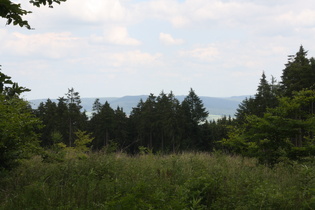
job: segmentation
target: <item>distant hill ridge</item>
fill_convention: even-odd
[[[229,116],[229,115],[233,117],[239,104],[248,96],[237,96],[221,98],[219,97],[215,97],[199,96],[210,115],[217,116],[225,116],[223,115]],[[99,100],[103,104],[107,101],[113,109],[116,109],[118,106],[122,108],[127,115],[129,115],[133,107],[136,107],[141,98],[144,102],[147,99],[148,95],[137,95],[139,96],[134,96],[112,97],[100,97]],[[93,103],[97,98],[81,98],[81,104],[84,110],[88,112],[92,112]],[[41,102],[46,102],[48,99],[39,99],[35,100],[30,100],[31,105],[35,110]],[[180,95],[175,97],[181,102],[183,101],[186,96]],[[58,99],[50,99],[54,102],[58,102]]]

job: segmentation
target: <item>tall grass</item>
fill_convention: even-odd
[[[113,154],[95,153],[83,159],[73,158],[57,163],[44,163],[39,156],[23,163],[20,167],[6,174],[2,174],[0,181],[0,199],[1,209],[149,209],[295,209],[310,209],[315,208],[315,164],[302,165],[297,163],[280,164],[271,169],[257,164],[256,159],[249,159],[236,156],[230,156],[218,153],[213,154],[203,153],[186,153],[174,155],[152,155],[130,156],[120,153]]]

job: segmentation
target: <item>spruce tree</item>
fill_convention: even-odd
[[[183,105],[187,110],[191,121],[197,124],[204,122],[208,116],[209,113],[208,112],[204,106],[202,101],[192,88],[191,88],[188,95],[187,95],[182,103],[182,107]]]
[[[183,140],[182,145],[185,149],[197,149],[199,145],[200,145],[202,140],[201,141],[200,129],[199,124],[204,123],[208,115],[208,111],[206,111],[202,101],[192,88],[191,88],[188,95],[185,97],[181,104],[181,111],[180,109],[181,115],[181,134]]]
[[[307,56],[307,51],[304,50],[303,46],[301,46],[299,50],[295,55],[289,56],[288,64],[284,65],[287,67],[283,70],[281,85],[281,89],[283,93],[284,96],[289,96],[290,98],[293,94],[293,91],[299,91],[305,89],[315,89],[315,65],[314,58],[309,59],[305,56]]]
[[[115,142],[121,147],[119,148],[124,148],[129,145],[128,136],[129,132],[128,131],[128,118],[126,114],[123,110],[123,108],[121,108],[118,106],[114,112],[114,134]]]
[[[265,73],[263,72],[258,86],[257,91],[254,97],[247,98],[241,102],[239,106],[235,115],[237,120],[238,124],[241,124],[245,122],[245,120],[246,116],[251,115],[255,115],[261,117],[262,117],[267,110],[269,108],[273,108],[277,106],[278,102],[277,98],[279,95],[279,86],[273,76],[270,84],[266,79]]]
[[[167,150],[169,151],[172,150],[175,152],[178,148],[177,138],[178,130],[178,119],[179,101],[177,100],[172,92],[166,95],[163,91],[156,99],[157,103],[156,105],[157,109],[157,129],[158,129],[157,133],[159,134],[160,142],[159,148],[163,152]]]
[[[97,99],[94,103],[95,106],[96,104],[99,110],[97,112],[93,113],[93,115],[89,123],[90,125],[90,130],[95,138],[93,142],[93,147],[96,149],[100,149],[105,146],[109,144],[109,140],[113,139],[114,137],[115,118],[115,114],[114,110],[110,107],[110,105],[106,100],[105,104],[101,105]]]
[[[45,147],[50,146],[54,144],[52,137],[53,133],[58,131],[58,118],[59,118],[57,110],[57,104],[49,99],[45,102],[46,103],[41,102],[38,107],[35,111],[36,115],[42,122],[44,126],[40,131],[41,135],[41,146]]]
[[[71,147],[74,140],[73,139],[73,134],[79,123],[81,119],[81,111],[80,111],[82,107],[81,104],[81,100],[78,92],[75,92],[73,88],[70,88],[66,94],[66,100],[68,108],[68,114],[69,132],[69,144],[68,142],[69,147]]]
[[[151,93],[144,103],[141,111],[141,120],[140,125],[144,132],[145,142],[145,147],[146,145],[149,149],[153,149],[154,140],[156,128],[156,96],[153,96],[155,95]]]

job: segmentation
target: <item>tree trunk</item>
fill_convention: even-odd
[[[108,145],[109,138],[109,134],[108,129],[106,129],[105,140],[104,144],[105,142],[105,146]]]
[[[164,135],[162,131],[161,145],[161,151],[164,152]]]
[[[150,131],[150,137],[149,144],[149,148],[152,149],[153,139],[152,135],[152,131]]]
[[[73,146],[72,145],[72,121],[70,117],[70,119],[69,122],[70,120],[69,127],[69,147]]]

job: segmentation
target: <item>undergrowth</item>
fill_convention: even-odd
[[[315,164],[310,161],[306,164],[300,164],[292,162],[284,164],[279,164],[271,168],[259,165],[255,159],[244,158],[237,156],[230,156],[218,153],[211,154],[205,153],[188,153],[169,155],[154,155],[150,154],[135,156],[131,156],[121,153],[93,153],[84,158],[68,158],[63,161],[44,162],[41,157],[35,157],[22,163],[19,167],[12,171],[1,174],[0,181],[0,209],[136,209],[311,209],[315,208]]]

